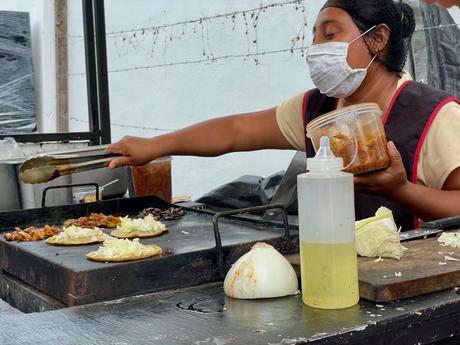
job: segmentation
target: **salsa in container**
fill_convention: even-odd
[[[307,137],[311,139],[316,153],[319,148],[319,144],[321,136],[327,136],[330,140],[330,146],[335,155],[344,159],[344,171],[356,174],[361,174],[373,171],[387,168],[390,162],[390,160],[387,150],[387,141],[381,116],[382,112],[377,104],[373,103],[364,103],[341,108],[325,114],[311,121],[307,126]]]

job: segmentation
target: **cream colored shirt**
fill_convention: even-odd
[[[429,129],[424,142],[422,146],[417,173],[417,180],[419,184],[436,189],[442,189],[447,178],[456,168],[460,167],[460,105],[455,102],[450,102],[442,107]],[[303,124],[303,116],[302,111],[303,99],[305,91],[278,105],[276,109],[276,118],[281,131],[288,142],[295,148],[300,151],[306,151]],[[398,89],[404,81],[410,79],[410,75],[406,72],[398,83]]]

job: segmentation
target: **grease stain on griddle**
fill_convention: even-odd
[[[224,310],[225,304],[223,303],[219,303],[213,300],[209,300],[211,301],[198,301],[191,303],[184,302],[180,302],[176,304],[176,307],[183,310],[201,313],[205,314],[222,313]]]

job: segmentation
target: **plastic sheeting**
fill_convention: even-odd
[[[436,5],[429,5],[421,1],[415,0],[406,0],[405,2],[411,5],[416,15],[416,31],[413,36],[412,43],[412,58],[409,60],[406,68],[410,71],[416,80],[424,82],[436,88],[444,90],[455,96],[460,97],[460,31],[459,27],[450,14],[448,10]]]
[[[277,190],[283,176],[284,172],[276,173],[266,178],[250,175],[245,175],[229,183],[215,189],[206,194],[197,200],[196,201],[212,206],[216,209],[232,209],[243,208],[268,204]]]
[[[9,137],[6,138],[0,141],[0,162],[1,160],[10,159],[20,159],[26,156],[24,152],[19,145],[13,138]]]
[[[423,19],[424,27],[433,29],[423,30],[426,42],[428,67],[427,70],[427,83],[435,87],[444,90],[455,96],[460,97],[460,31],[459,27],[454,25],[455,23],[448,11],[438,6],[421,4],[421,11]],[[415,56],[415,65],[417,68],[417,56]]]
[[[30,26],[28,13],[20,12],[0,11],[0,134],[30,133],[36,129],[36,110],[33,75]]]

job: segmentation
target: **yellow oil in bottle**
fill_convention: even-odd
[[[355,243],[335,244],[326,244],[308,243],[301,241],[301,262],[302,300],[306,305],[318,308],[327,309],[335,309],[346,308],[355,305],[359,300],[359,294],[357,274],[357,259]]]

